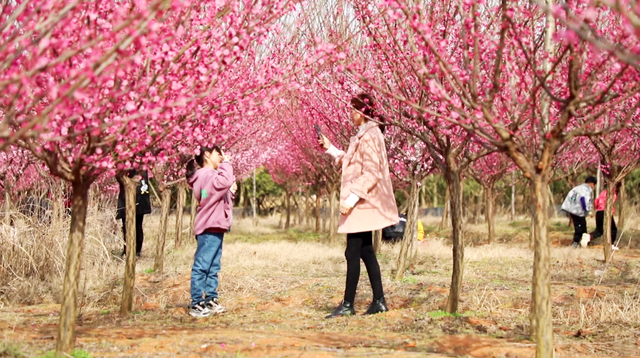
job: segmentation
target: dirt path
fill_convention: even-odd
[[[385,335],[337,332],[297,331],[276,329],[268,330],[256,330],[230,329],[213,326],[207,327],[160,327],[146,324],[127,326],[104,325],[80,326],[77,332],[77,345],[90,352],[96,357],[209,357],[213,356],[254,357],[347,357],[366,356],[389,357],[438,357],[453,356],[490,357],[533,357],[534,349],[531,344],[511,342],[493,338],[469,335],[443,336],[434,341],[418,334],[411,335],[389,334]],[[4,340],[27,343],[32,347],[26,352],[33,353],[52,349],[56,333],[56,325],[52,323],[38,325],[3,327]],[[215,324],[215,317],[209,320]]]
[[[387,324],[402,315],[392,312],[368,318],[356,317],[337,319],[323,329],[319,327],[303,328],[298,321],[287,326],[280,324],[260,324],[267,328],[255,329],[256,323],[243,327],[242,322],[235,327],[230,321],[246,321],[247,316],[231,312],[223,317],[212,317],[202,320],[193,320],[185,316],[184,307],[143,312],[131,319],[123,320],[115,314],[88,313],[79,322],[77,333],[77,346],[89,352],[95,357],[355,357],[365,356],[386,357],[484,357],[488,358],[509,357],[534,357],[535,348],[531,341],[519,339],[504,339],[472,334],[440,335],[436,338],[425,326],[425,333],[415,333],[405,334],[372,330],[364,332],[358,328],[367,323]],[[54,348],[58,305],[41,305],[0,310],[2,336],[5,341],[20,342],[25,354],[37,355]],[[558,346],[558,355],[562,357],[588,356],[593,347],[566,345]],[[449,319],[451,325],[458,321],[477,326],[489,323],[480,319]],[[174,318],[158,318],[158,314]],[[178,320],[185,324],[177,325]]]
[[[124,319],[118,313],[122,285],[115,278],[100,294],[81,299],[82,315],[78,320],[76,346],[89,352],[95,357],[467,357],[481,358],[516,357],[534,357],[535,345],[527,339],[530,292],[527,274],[518,275],[526,261],[488,260],[470,261],[463,291],[463,308],[457,316],[442,312],[448,294],[449,268],[440,262],[430,262],[425,259],[414,273],[401,282],[385,281],[386,294],[391,311],[383,314],[326,320],[322,318],[341,300],[342,284],[337,273],[275,271],[265,275],[230,269],[223,274],[222,301],[229,311],[223,315],[199,320],[188,316],[185,305],[189,302],[189,273],[182,269],[160,277],[140,272],[136,280],[135,313]],[[594,287],[594,272],[602,267],[597,260],[578,257],[554,262],[553,302],[558,322],[554,322],[556,357],[623,357],[640,356],[640,336],[634,310],[626,311],[626,317],[617,311],[637,301],[635,270],[637,259],[620,258],[609,267],[610,275],[599,285]],[[3,341],[16,345],[29,357],[37,356],[55,348],[59,305],[41,305],[0,308],[0,336]],[[366,277],[362,277],[355,305],[359,313],[366,309],[371,295]],[[140,262],[141,270],[153,263],[149,258]],[[579,325],[582,316],[589,320]]]

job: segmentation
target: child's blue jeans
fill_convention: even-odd
[[[194,259],[191,277],[191,307],[206,300],[208,301],[218,297],[217,289],[218,287],[218,276],[221,266],[222,246],[224,233],[210,233],[206,232],[196,236],[198,244]]]

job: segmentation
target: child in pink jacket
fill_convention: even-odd
[[[233,200],[236,189],[234,173],[229,158],[225,156],[219,147],[201,147],[199,154],[187,164],[187,182],[193,190],[196,198],[199,203],[195,220],[194,231],[198,243],[191,275],[191,302],[189,314],[195,317],[203,317],[224,312],[225,308],[218,303],[218,275],[220,268],[224,233],[228,231],[231,225],[233,210]],[[201,168],[196,170],[196,163]]]
[[[603,190],[599,195],[595,201],[594,205],[596,213],[596,229],[590,234],[591,238],[588,245],[594,245],[597,243],[593,241],[600,237],[604,234],[604,221],[606,205],[607,195],[607,190]],[[614,245],[616,241],[617,237],[617,228],[614,217],[612,215],[611,222],[611,242],[614,249],[618,248]],[[614,204],[617,199],[617,194],[621,186],[619,182],[615,189],[614,196]],[[612,214],[615,213],[615,208],[612,208]]]

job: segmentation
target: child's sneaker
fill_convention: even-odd
[[[580,245],[582,248],[587,247],[587,245],[591,239],[590,235],[588,233],[584,233],[581,238]]]
[[[213,298],[213,299],[206,302],[205,307],[213,314],[218,314],[222,313],[226,311],[226,308],[219,304],[218,298]]]
[[[212,313],[204,302],[200,302],[193,306],[191,308],[189,311],[189,315],[200,318],[202,317],[206,317],[212,314]]]

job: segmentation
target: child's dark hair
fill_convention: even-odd
[[[595,184],[593,185],[597,184],[597,178],[593,176],[588,176],[585,181],[586,184]]]
[[[204,154],[209,153],[216,152],[222,155],[222,151],[220,147],[215,145],[210,147],[208,146],[201,146],[200,149],[199,154],[196,155],[191,159],[187,162],[186,169],[186,178],[188,179],[192,177],[195,173],[199,167],[203,167],[204,163]]]
[[[355,109],[361,112],[365,115],[366,120],[374,119],[378,122],[383,123],[385,122],[385,118],[381,115],[377,115],[375,111],[375,103],[373,97],[367,93],[361,93],[354,97],[350,101],[351,106]],[[385,125],[380,124],[380,129],[383,134],[385,130]]]

